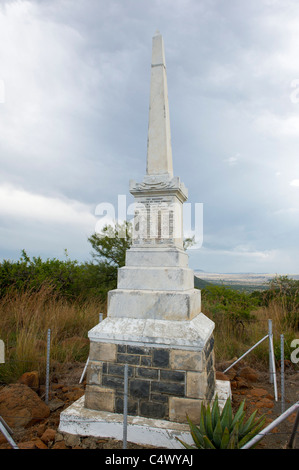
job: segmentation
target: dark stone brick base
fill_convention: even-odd
[[[213,351],[214,340],[212,336],[202,351],[188,351],[176,349],[152,348],[136,346],[127,344],[91,343],[85,399],[85,406],[88,408],[119,413],[123,413],[124,395],[124,374],[125,364],[128,364],[128,414],[150,418],[163,419],[182,422],[186,421],[186,412],[196,420],[202,400],[208,401],[213,397],[215,390],[214,352]]]

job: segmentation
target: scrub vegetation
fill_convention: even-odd
[[[4,260],[0,265],[0,338],[5,342],[5,364],[0,365],[0,383],[9,383],[16,380],[22,373],[32,370],[38,370],[42,377],[45,371],[47,330],[51,328],[51,364],[55,366],[67,362],[85,361],[88,357],[89,343],[87,336],[89,330],[98,323],[100,311],[106,316],[106,301],[108,291],[115,288],[117,283],[117,268],[125,265],[125,252],[131,245],[130,227],[127,223],[114,228],[110,226],[105,228],[101,234],[94,234],[89,239],[93,252],[92,261],[81,263],[69,259],[67,252],[64,260],[52,259],[43,260],[39,257],[30,258],[23,249],[19,261]],[[284,334],[286,359],[290,358],[292,340],[299,337],[299,282],[284,276],[273,279],[266,290],[246,293],[223,286],[206,283],[202,289],[202,312],[215,322],[215,351],[216,361],[227,360],[241,355],[268,333],[268,319],[272,319],[276,360],[280,359],[280,334]],[[250,361],[268,362],[268,346],[266,340],[247,357]]]

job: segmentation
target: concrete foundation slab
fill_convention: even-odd
[[[122,414],[91,410],[84,407],[84,397],[82,397],[61,413],[60,418],[59,432],[66,434],[106,438],[110,438],[122,441],[123,437],[123,416]],[[193,446],[193,442],[188,425],[165,420],[153,419],[136,416],[127,416],[127,441],[137,444],[153,446],[157,448],[178,449],[184,448],[177,439],[178,438],[187,443]],[[231,394],[230,385],[230,381],[222,381],[216,380],[216,392],[218,396],[220,406],[223,407],[226,400]]]

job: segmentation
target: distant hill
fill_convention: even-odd
[[[208,273],[198,270],[195,271],[194,282],[196,288],[201,289],[210,285],[215,285],[228,287],[228,288],[245,292],[262,291],[269,288],[269,281],[275,278],[278,274],[268,273]],[[299,280],[299,274],[291,274],[287,276],[291,279]]]
[[[245,292],[252,292],[258,290],[260,291],[268,288],[268,284],[270,279],[276,276],[273,274],[265,274],[243,273],[211,273],[199,272],[198,275],[195,271],[195,277],[198,277],[200,280],[200,285],[204,287],[204,283],[209,283],[206,285],[212,285],[225,286],[231,289],[237,290]]]

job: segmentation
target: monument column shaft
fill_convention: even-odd
[[[147,175],[168,175],[173,178],[173,170],[170,126],[168,96],[166,70],[163,39],[159,33],[153,37],[151,73],[150,100],[148,135],[147,158]]]

